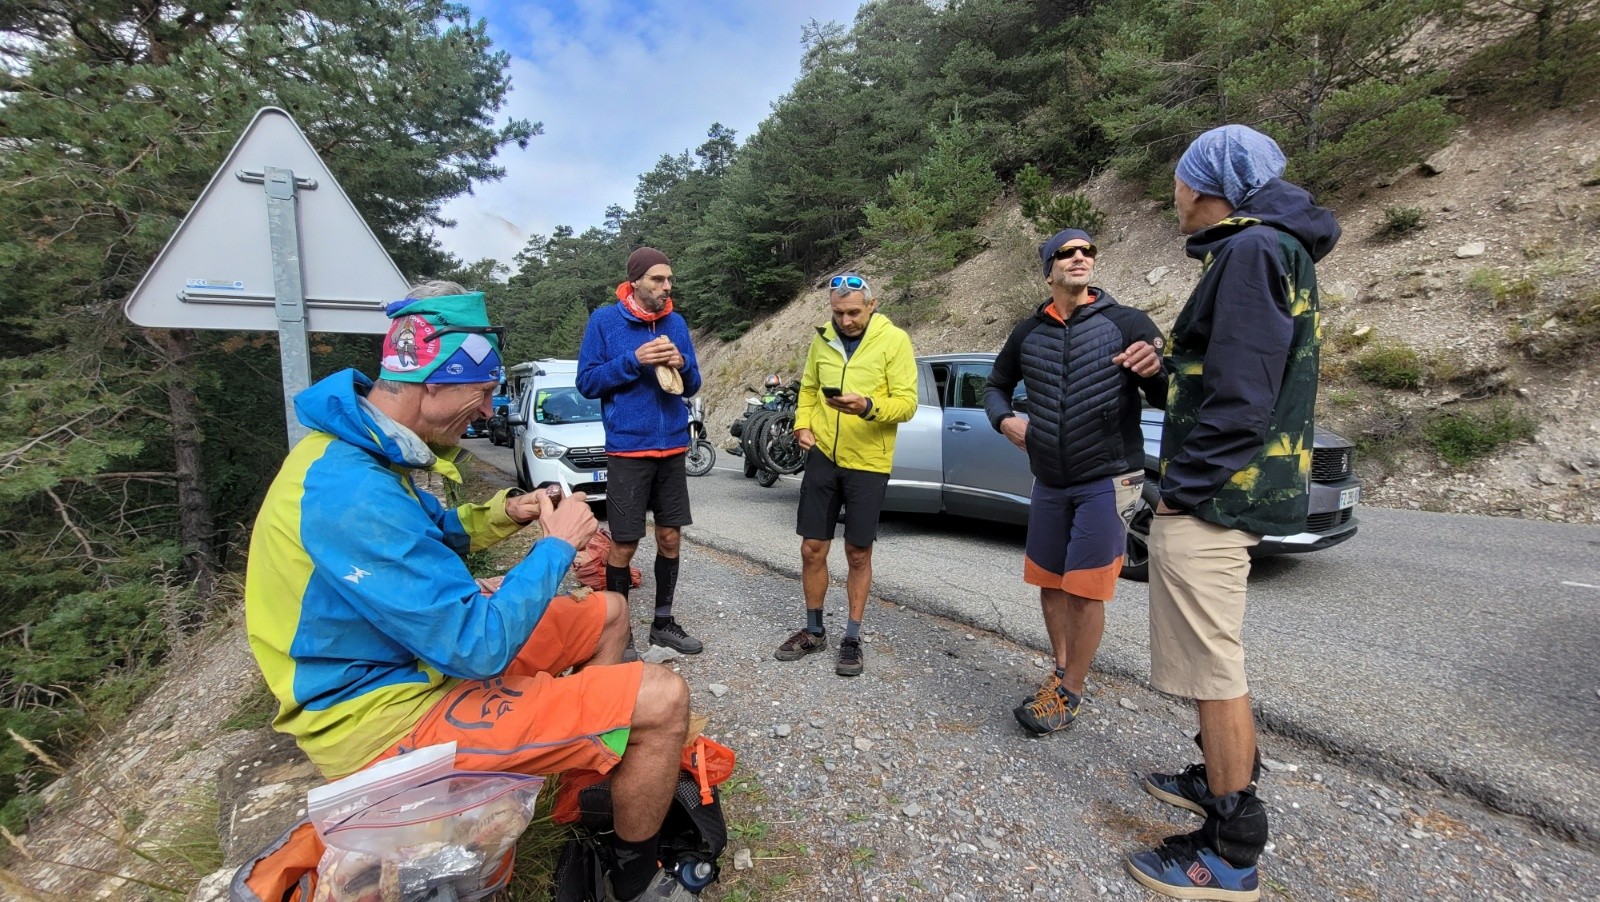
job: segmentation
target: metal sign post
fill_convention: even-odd
[[[273,275],[288,442],[291,448],[310,431],[297,420],[292,399],[310,385],[309,349],[301,268],[296,188],[316,189],[315,180],[296,180],[292,170],[268,166],[262,172],[239,171],[236,176],[240,181],[264,184],[267,201],[267,213]]]
[[[404,297],[408,284],[306,137],[285,111],[269,106],[259,111],[126,303],[125,313],[134,324],[151,328],[277,331],[280,342],[285,410],[290,446],[307,433],[293,412],[293,397],[310,385],[309,332],[383,334],[389,327],[383,304]]]

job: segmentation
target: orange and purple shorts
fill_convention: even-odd
[[[1120,512],[1114,479],[1106,478],[1068,487],[1051,487],[1035,480],[1030,502],[1023,581],[1042,588],[1061,590],[1084,599],[1106,601],[1113,599],[1125,549],[1125,524]]]
[[[583,600],[556,596],[521,650],[502,674],[494,679],[462,681],[421,718],[410,734],[368,764],[417,748],[450,741],[457,742],[457,768],[547,775],[580,768],[607,773],[621,760],[644,671],[640,662],[584,667],[571,675],[559,676],[569,668],[585,663],[593,654],[606,621],[606,604],[598,593]]]

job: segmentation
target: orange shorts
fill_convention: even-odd
[[[457,743],[456,766],[463,769],[547,775],[580,768],[606,773],[621,760],[644,671],[642,662],[586,667],[568,676],[557,675],[592,658],[604,626],[606,606],[598,594],[580,601],[564,595],[554,598],[529,639],[499,678],[462,682],[425,714],[407,737],[375,758],[374,763],[420,747],[452,741]]]

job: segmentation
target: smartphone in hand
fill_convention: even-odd
[[[831,386],[823,386],[820,390],[824,397],[829,398],[836,398],[843,394],[842,388]]]

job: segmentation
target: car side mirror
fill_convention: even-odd
[[[526,417],[519,415],[507,415],[506,421],[508,426],[513,427],[526,426],[528,423]]]

